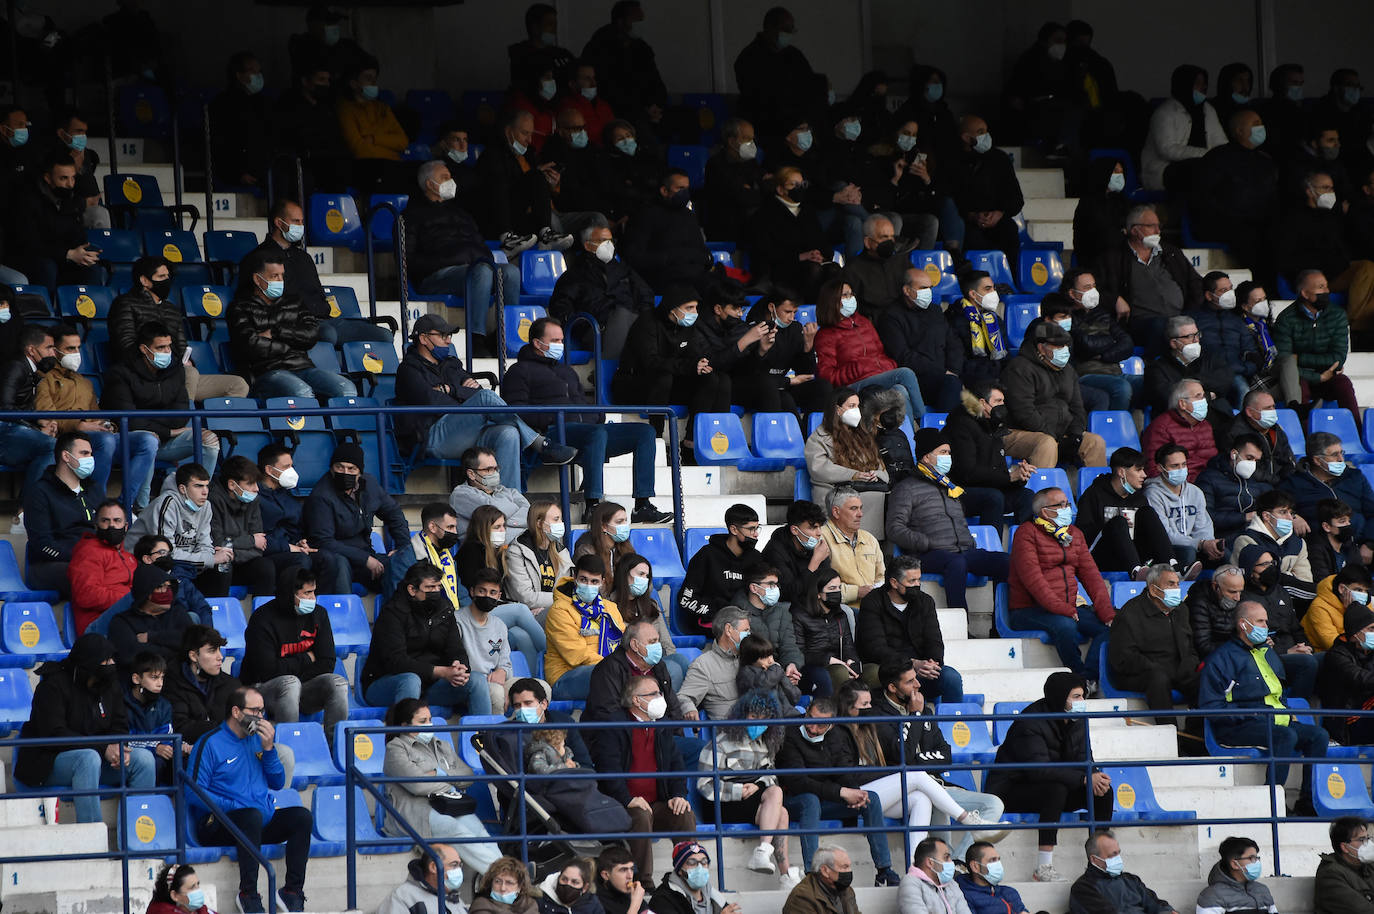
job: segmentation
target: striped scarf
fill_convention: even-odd
[[[603,658],[610,655],[620,644],[622,633],[615,625],[609,614],[604,611],[600,597],[589,604],[583,603],[574,595],[571,604],[579,612],[581,619],[578,633],[583,636],[597,636],[598,642],[597,653]]]
[[[1245,323],[1256,336],[1258,342],[1265,354],[1265,361],[1261,370],[1266,371],[1271,367],[1276,357],[1277,349],[1265,321],[1256,319],[1247,314],[1244,318]]]
[[[439,568],[443,574],[441,580],[446,594],[455,610],[460,607],[461,603],[458,593],[458,583],[456,575],[456,566],[451,550],[439,550],[428,536],[421,536],[425,546],[429,562]]]
[[[1072,535],[1068,527],[1061,527],[1054,523],[1042,517],[1038,517],[1034,519],[1034,524],[1053,536],[1060,545],[1066,547],[1072,543]]]
[[[1005,359],[1008,353],[995,313],[981,309],[965,299],[962,303],[964,316],[968,322],[971,336],[971,345],[974,353],[996,361]]]
[[[943,487],[951,498],[959,498],[965,491],[951,480],[947,475],[936,472],[926,464],[918,462],[916,467],[918,472],[928,479]]]

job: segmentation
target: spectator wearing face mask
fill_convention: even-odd
[[[678,603],[678,619],[692,621],[693,634],[698,634],[710,629],[718,611],[731,603],[744,586],[749,574],[766,563],[758,553],[759,519],[756,511],[747,505],[737,503],[725,511],[724,522],[727,532],[710,536],[706,544],[689,560]]]
[[[773,194],[765,196],[758,209],[749,220],[747,238],[751,274],[757,282],[797,289],[807,299],[813,298],[833,258],[830,245],[815,213],[804,200],[805,177],[798,169],[784,166],[773,174]]]
[[[758,150],[754,124],[741,118],[732,118],[721,125],[722,147],[706,162],[703,200],[706,236],[715,241],[743,242],[747,237],[746,224],[764,200],[762,168],[758,161]]]
[[[857,255],[848,257],[843,273],[859,300],[861,311],[878,323],[882,316],[903,303],[902,293],[903,281],[911,265],[909,255],[914,246],[912,242],[897,239],[892,221],[879,212],[868,217],[863,222],[862,236]]]
[[[1226,142],[1226,137],[1215,110],[1207,100],[1207,71],[1196,66],[1182,65],[1175,68],[1171,77],[1170,97],[1157,107],[1151,117],[1149,130],[1141,156],[1141,184],[1148,190],[1185,190],[1191,185],[1197,159]]]
[[[1014,217],[1022,210],[1024,199],[1011,159],[1003,154],[989,154],[993,149],[992,137],[984,120],[976,115],[967,115],[960,122],[961,153],[954,167],[954,198],[965,223],[965,250],[998,249],[1005,253],[1010,263],[1017,263],[1020,241]]]
[[[1102,302],[1095,274],[1085,270],[1070,270],[1065,275],[1058,292],[1065,299],[1069,310],[1059,318],[1060,326],[1066,326],[1072,338],[1072,363],[1077,373],[1085,398],[1096,397],[1102,408],[1114,410],[1129,410],[1137,392],[1144,384],[1139,375],[1125,376],[1120,363],[1134,353],[1134,342],[1112,308],[1100,306]]]
[[[242,50],[230,57],[225,68],[226,86],[209,105],[209,115],[212,131],[212,146],[216,182],[221,185],[254,187],[265,184],[275,144],[275,125],[269,99],[262,93],[265,83],[261,64],[256,55]]]
[[[1309,561],[1312,567],[1314,581],[1320,582],[1353,563],[1357,567],[1366,567],[1365,559],[1371,549],[1368,536],[1364,541],[1355,541],[1350,529],[1351,507],[1336,499],[1327,498],[1317,502],[1316,524],[1305,538],[1309,552]]]
[[[1326,652],[1319,677],[1318,688],[1324,708],[1365,708],[1374,696],[1374,613],[1365,604],[1353,603],[1344,612],[1341,635]],[[1337,716],[1324,718],[1331,722],[1332,738],[1353,745],[1365,745],[1374,735],[1374,726],[1366,722],[1370,718]]]
[[[924,399],[935,411],[952,412],[958,408],[962,387],[959,375],[965,361],[960,337],[945,318],[940,306],[934,299],[931,279],[924,269],[908,265],[903,266],[896,304],[878,317],[877,326],[885,350],[899,366],[908,368],[915,373]]]
[[[225,462],[220,478],[209,487],[212,512],[211,536],[214,543],[231,545],[234,559],[224,571],[206,571],[201,580],[201,590],[213,596],[227,595],[232,584],[247,587],[249,593],[266,595],[274,591],[280,571],[290,567],[309,567],[308,555],[286,551],[267,556],[267,535],[259,502],[261,474],[252,460],[242,455],[236,455]]]
[[[1175,385],[1170,394],[1168,410],[1159,412],[1142,434],[1142,450],[1147,456],[1146,472],[1148,476],[1158,476],[1161,471],[1154,455],[1165,444],[1177,444],[1187,449],[1187,477],[1189,482],[1195,481],[1209,461],[1217,455],[1218,450],[1212,426],[1206,422],[1208,406],[1202,384],[1195,379],[1185,377]]]
[[[1297,471],[1279,484],[1280,488],[1290,493],[1296,501],[1295,512],[1314,528],[1318,527],[1318,505],[1323,499],[1337,498],[1351,507],[1350,536],[1359,543],[1374,535],[1374,491],[1365,475],[1346,461],[1345,446],[1338,436],[1324,432],[1313,432],[1307,439],[1307,456],[1299,461]]]
[[[1343,370],[1350,350],[1349,321],[1346,309],[1331,307],[1328,278],[1319,270],[1305,269],[1296,277],[1297,300],[1274,321],[1274,340],[1280,367],[1282,397],[1291,406],[1313,402],[1317,398],[1336,401],[1339,407],[1350,410],[1358,425],[1362,414],[1350,380]]]
[[[610,227],[600,214],[593,214],[579,235],[580,246],[568,253],[568,269],[558,278],[548,303],[548,313],[566,323],[576,314],[588,313],[596,320],[602,334],[602,354],[607,358],[620,359],[628,331],[639,315],[654,308],[653,291],[631,267],[615,258],[616,247]],[[591,348],[592,329],[579,324],[574,333],[587,348]]]
[[[510,66],[511,85],[520,85],[544,71],[561,72],[575,57],[569,50],[558,45],[558,17],[554,7],[544,3],[532,3],[524,12],[525,39],[508,46],[507,50]],[[551,99],[556,91],[556,86],[548,95]]]
[[[337,81],[360,59],[367,55],[357,42],[344,34],[347,16],[336,13],[325,4],[317,3],[310,6],[306,15],[307,31],[289,36],[288,49],[292,72],[304,72],[312,65],[319,65]]]
[[[1273,158],[1281,164],[1288,162],[1293,158],[1302,139],[1309,114],[1304,106],[1305,98],[1305,74],[1303,66],[1297,63],[1283,63],[1276,66],[1270,73],[1267,84],[1270,94],[1267,99],[1257,100],[1256,107],[1264,117],[1272,135]]]
[[[299,484],[299,475],[294,467],[292,453],[282,445],[273,443],[260,450],[257,456],[257,464],[260,475],[258,503],[266,536],[265,555],[272,556],[287,553],[306,557],[316,574],[320,592],[329,594],[346,593],[350,591],[350,573],[347,561],[340,555],[318,549],[306,535],[303,525],[303,499],[291,492]]]
[[[818,427],[807,439],[804,450],[812,486],[812,500],[821,504],[836,487],[862,486],[863,495],[855,494],[862,502],[862,528],[875,538],[882,534],[885,499],[890,479],[872,429],[861,427],[862,418],[858,393],[851,388],[843,387],[835,391]]]
[[[606,574],[604,563],[596,555],[584,555],[575,560],[572,577],[561,582],[555,587],[554,603],[545,620],[548,639],[545,670],[556,700],[586,698],[593,668],[621,644],[625,625],[615,604],[601,596],[600,589]]]
[[[1134,580],[1141,580],[1151,565],[1172,561],[1173,550],[1160,516],[1147,503],[1145,492],[1145,459],[1139,451],[1129,447],[1120,447],[1111,454],[1109,472],[1098,477],[1079,495],[1077,525],[1087,539],[1092,556],[1100,571],[1129,573]]]
[[[1203,294],[1201,280],[1181,248],[1161,240],[1161,220],[1153,206],[1141,205],[1131,209],[1126,218],[1124,239],[1114,249],[1101,257],[1095,271],[1103,306],[1111,308],[1120,320],[1127,321],[1131,338],[1144,346],[1147,360],[1158,356],[1163,347],[1165,325],[1168,319],[1201,306]]]
[[[541,164],[553,164],[551,189],[552,201],[560,228],[574,235],[609,209],[609,200],[603,193],[599,178],[597,155],[591,144],[595,137],[598,143],[601,135],[599,126],[594,130],[591,121],[575,105],[560,108],[556,116],[555,131],[541,147],[539,160]]]
[[[826,95],[826,78],[813,70],[805,54],[793,44],[798,27],[791,12],[779,5],[768,10],[763,19],[762,29],[734,60],[734,72],[740,92],[739,111],[756,124],[766,137],[781,136],[797,118],[818,107]]]
[[[1214,94],[1210,101],[1223,127],[1229,124],[1231,116],[1239,109],[1250,105],[1254,91],[1254,73],[1248,65],[1240,62],[1233,62],[1223,65],[1219,70]]]
[[[88,243],[83,218],[84,200],[75,197],[76,167],[69,153],[64,149],[50,156],[34,181],[16,180],[9,195],[7,240],[10,248],[6,256],[9,265],[29,278],[33,284],[44,286],[54,295],[58,284],[102,285],[105,281],[104,269],[98,265],[99,253]],[[38,171],[31,165],[25,166],[12,162],[7,173]]]
[[[360,445],[346,442],[337,445],[330,459],[330,472],[313,489],[305,504],[304,522],[322,551],[336,552],[348,561],[353,581],[389,597],[395,590],[400,576],[414,559],[409,544],[410,532],[403,512],[375,477],[365,473],[365,456]],[[371,538],[374,519],[382,521],[386,540],[390,541],[389,551],[383,554],[374,553]]]
[[[517,83],[513,83],[506,101],[507,111],[529,114],[531,118],[532,133],[528,146],[538,153],[554,132],[556,126],[557,110],[555,103],[558,93],[558,87],[555,75],[557,71],[546,68]]]
[[[1172,317],[1164,324],[1163,333],[1167,340],[1165,351],[1157,358],[1147,364],[1144,379],[1145,404],[1151,408],[1155,418],[1174,408],[1178,385],[1189,377],[1200,382],[1199,405],[1194,411],[1196,420],[1206,420],[1215,431],[1217,439],[1225,440],[1231,423],[1232,409],[1229,399],[1233,395],[1234,379],[1218,348],[1203,346],[1195,317],[1186,314]]]
[[[1278,215],[1279,204],[1277,152],[1278,132],[1270,139],[1270,114],[1266,111],[1263,117],[1251,107],[1241,107],[1231,115],[1226,125],[1228,142],[1209,151],[1199,162],[1189,196],[1189,209],[1194,234],[1200,239],[1225,243],[1245,265],[1269,267],[1262,262],[1269,248],[1268,237]]]
[[[1200,334],[1202,347],[1230,371],[1232,378],[1229,400],[1238,404],[1244,399],[1259,372],[1262,363],[1257,337],[1246,324],[1245,319],[1236,308],[1237,293],[1228,274],[1213,270],[1203,277],[1204,301],[1202,308],[1187,312],[1195,321]]]
[[[1275,268],[1296,287],[1298,275],[1312,269],[1320,270],[1328,279],[1330,291],[1349,293],[1346,310],[1351,327],[1359,332],[1374,328],[1374,261],[1352,259],[1345,241],[1345,223],[1343,210],[1338,207],[1337,187],[1329,170],[1310,171],[1304,178],[1301,204],[1285,212],[1275,240]]]
[[[306,162],[307,172],[321,189],[337,190],[346,185],[350,174],[349,154],[334,106],[331,91],[332,75],[325,55],[292,64],[293,85],[279,96],[273,108],[273,119],[278,128],[277,138],[282,150],[298,155]]]
[[[569,78],[559,105],[559,124],[561,128],[563,112],[575,112],[581,116],[587,136],[593,144],[600,145],[605,126],[617,118],[612,106],[599,92],[598,72],[595,63],[585,59],[571,60],[564,69]]]
[[[355,62],[345,74],[345,85],[336,105],[341,128],[346,142],[354,158],[360,160],[399,161],[409,141],[407,136],[389,105],[380,99],[380,89],[378,83],[380,65],[376,58],[365,57]]]
[[[1045,22],[1039,29],[1035,42],[1020,54],[1008,76],[1004,93],[1007,122],[1017,137],[1063,154],[1064,146],[1075,146],[1081,114],[1070,108],[1071,85],[1070,71],[1065,61],[1068,47],[1066,27],[1057,22]]]
[[[764,324],[774,329],[766,340],[761,340],[752,351],[753,358],[739,360],[731,374],[731,401],[751,413],[788,411],[802,414],[823,410],[832,392],[830,383],[817,375],[817,361],[814,344],[820,326],[814,322],[803,323],[796,318],[801,296],[790,290],[782,289],[758,299],[750,308],[744,322],[753,325]]]
[[[1202,493],[1217,536],[1229,544],[1246,527],[1248,515],[1253,512],[1256,498],[1273,488],[1272,483],[1259,478],[1258,468],[1264,454],[1263,439],[1257,434],[1248,431],[1233,436],[1229,451],[1220,451],[1197,477],[1196,483]]]
[[[858,312],[858,302],[849,284],[841,279],[832,279],[823,285],[818,294],[817,316],[820,326],[815,342],[819,375],[835,387],[845,386],[857,391],[870,387],[899,388],[907,397],[907,414],[915,422],[927,411],[916,376],[909,368],[897,365],[884,351],[882,342],[872,322]]]
[[[653,198],[658,189],[663,167],[661,157],[653,147],[651,134],[646,134],[645,142],[641,145],[635,125],[623,119],[616,119],[607,124],[603,131],[601,148],[597,152],[598,172],[601,192],[609,208],[605,215],[618,223],[638,211]]]
[[[1057,442],[1059,463],[1077,463],[1083,466],[1103,466],[1106,462],[1105,443],[1101,436],[1086,430],[1086,415],[1076,372],[1069,364],[1071,337],[1058,324],[1041,322],[1029,330],[1017,356],[1007,362],[1002,372],[1002,382],[1006,397],[1009,424],[1019,431],[1049,435]],[[1011,443],[1014,448],[1017,443],[1013,434]]]
[[[946,308],[945,317],[959,338],[964,355],[960,378],[966,388],[980,381],[996,381],[1008,357],[1014,355],[1004,322],[997,312],[1000,299],[990,275],[982,270],[969,270],[959,275],[962,299]]]
[[[1307,175],[1313,173],[1325,173],[1331,177],[1337,198],[1338,210],[1342,215],[1350,208],[1357,192],[1350,179],[1350,175],[1341,156],[1343,134],[1333,122],[1314,118],[1306,129],[1302,144],[1298,148],[1295,158],[1284,168],[1282,177],[1286,203],[1290,205],[1305,203]],[[1367,136],[1368,133],[1351,136]]]
[[[959,408],[949,414],[946,430],[950,440],[953,463],[949,476],[965,489],[964,510],[970,522],[1001,526],[1009,514],[1018,522],[1028,517],[1031,494],[1025,484],[1042,460],[1054,463],[1057,456],[1057,445],[1048,435],[1026,432],[1013,462],[1007,465],[1008,439],[1013,430],[1007,428],[1007,411],[1003,386],[997,381],[980,381],[963,390]]]
[[[83,633],[91,622],[130,593],[137,561],[124,547],[126,528],[126,511],[118,501],[109,499],[97,506],[95,513],[95,530],[85,533],[74,547],[67,571],[71,588],[71,606],[78,634]]]
[[[583,48],[582,58],[595,67],[599,95],[613,108],[620,110],[627,116],[648,115],[651,120],[661,117],[667,98],[667,90],[656,63],[654,50],[643,37],[645,15],[640,0],[624,0],[611,6],[610,22],[598,28]]]
[[[1305,541],[1295,528],[1298,523],[1306,524],[1293,514],[1297,502],[1286,492],[1275,488],[1260,497],[1255,503],[1252,521],[1232,544],[1231,561],[1246,570],[1247,580],[1253,579],[1267,594],[1276,580],[1292,598],[1306,603],[1315,596],[1315,587]],[[1243,561],[1245,549],[1254,546],[1263,547],[1273,560],[1256,571],[1254,562]]]
[[[1073,249],[1080,266],[1091,270],[1118,245],[1121,227],[1125,222],[1131,204],[1126,194],[1126,161],[1108,156],[1093,158],[1088,167],[1088,174],[1073,216]]]
[[[1199,559],[1211,564],[1220,560],[1226,553],[1226,542],[1215,536],[1211,518],[1207,511],[1205,499],[1200,489],[1188,480],[1189,455],[1185,447],[1175,443],[1162,445],[1155,453],[1154,460],[1161,474],[1146,480],[1145,491],[1147,502],[1163,523],[1173,547],[1172,552],[1177,566],[1186,581],[1192,579],[1199,569]]]
[[[1369,591],[1374,584],[1367,569],[1358,564],[1350,563],[1338,572],[1319,580],[1316,596],[1301,620],[1303,629],[1315,651],[1329,651],[1334,644],[1340,643],[1345,632],[1343,619],[1352,607],[1368,607]],[[1323,694],[1323,702],[1327,707],[1342,708],[1362,707],[1361,703],[1351,705],[1341,704],[1327,704]]]
[[[115,655],[121,671],[125,671],[141,651],[148,650],[160,654],[169,664],[178,661],[180,646],[185,632],[194,622],[185,606],[176,599],[177,582],[169,571],[155,564],[139,564],[133,575],[130,607],[114,615],[109,624],[109,637],[116,649]]]
[[[531,503],[518,488],[504,484],[493,450],[479,446],[464,451],[461,457],[464,480],[450,492],[449,503],[456,518],[456,535],[459,540],[465,536],[476,509],[485,505],[493,506],[508,518],[507,527],[511,542],[525,532],[524,521]]]
[[[694,209],[690,208],[691,193],[689,177],[681,168],[669,168],[664,172],[657,189],[630,217],[620,248],[621,257],[661,296],[674,284],[695,282],[710,266],[710,254],[706,247],[701,224]]]

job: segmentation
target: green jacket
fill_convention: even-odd
[[[1374,866],[1366,864],[1351,866],[1336,853],[1323,855],[1315,874],[1314,897],[1314,914],[1366,914],[1374,910]]]
[[[1280,360],[1288,355],[1296,355],[1301,379],[1310,382],[1318,381],[1320,374],[1335,364],[1344,365],[1349,349],[1349,330],[1347,317],[1344,309],[1329,304],[1311,320],[1303,307],[1302,301],[1298,300],[1280,314],[1273,326],[1273,338]]]

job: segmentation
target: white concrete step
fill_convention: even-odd
[[[1035,639],[983,639],[946,643],[945,663],[961,671],[966,669],[989,670],[1007,670],[1036,669],[1054,665],[1057,661],[1057,653],[1049,646]]]
[[[1072,221],[1078,202],[1078,198],[1061,197],[1057,198],[1028,198],[1025,201],[1022,213],[1025,218],[1033,222],[1044,221]]]
[[[1202,787],[1211,790],[1224,790],[1236,785],[1234,766],[1223,763],[1216,763],[1207,765],[1191,766],[1147,766],[1151,782],[1157,793],[1162,789],[1169,788]]]
[[[684,497],[718,496],[722,494],[720,481],[721,475],[715,468],[705,467],[681,467],[682,488]],[[604,472],[605,485],[608,491],[632,491],[633,471],[631,467],[616,467],[608,466]],[[655,490],[666,494],[671,492],[672,480],[671,467],[659,466],[655,468]],[[767,542],[766,538],[761,534],[760,543]]]
[[[1175,725],[1135,726],[1098,726],[1094,723],[1089,725],[1094,759],[1100,762],[1168,759],[1177,758],[1177,738]]]
[[[1066,668],[1060,667],[1048,667],[1034,670],[960,670],[964,683],[964,692],[981,693],[1000,701],[1034,701],[1043,697],[1045,680],[1052,673]]]
[[[967,614],[963,609],[955,608],[937,608],[937,614],[942,636],[948,650],[950,642],[967,640],[968,636]]]
[[[116,153],[121,170],[128,166],[141,165],[145,156],[145,141],[141,138],[115,138],[116,146]],[[99,154],[103,162],[107,161],[109,156],[109,137],[88,136],[87,145]],[[107,172],[109,167],[102,165]]]
[[[1015,173],[1026,200],[1054,198],[1061,198],[1065,197],[1064,182],[1064,174],[1061,169],[1041,168],[1018,168]]]
[[[1216,789],[1199,786],[1185,787],[1156,787],[1154,792],[1161,808],[1168,810],[1194,810],[1199,819],[1218,819],[1242,815],[1249,817],[1268,814],[1269,788],[1262,786],[1247,787],[1235,786],[1225,789]],[[1285,807],[1280,796],[1278,809],[1281,815]]]
[[[1064,245],[1066,255],[1073,247],[1072,221],[1056,220],[1030,220],[1028,224],[1028,232],[1033,241],[1047,243],[1058,242]],[[1067,255],[1065,259],[1067,266]]]
[[[1209,248],[1187,248],[1182,251],[1190,260],[1195,270],[1204,275],[1208,272],[1214,270],[1228,270],[1240,267],[1240,263],[1224,250]]]

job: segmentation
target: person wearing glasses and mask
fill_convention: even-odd
[[[1263,864],[1257,843],[1250,838],[1232,836],[1223,840],[1219,847],[1219,859],[1208,874],[1206,887],[1197,898],[1196,906],[1198,914],[1221,914],[1228,911],[1250,910],[1277,911],[1270,889],[1259,881],[1263,871]]]
[[[1162,240],[1160,216],[1152,205],[1138,205],[1127,213],[1122,243],[1099,258],[1095,271],[1103,306],[1112,308],[1119,319],[1127,324],[1131,337],[1145,347],[1146,360],[1156,358],[1163,350],[1165,320],[1186,311],[1200,308],[1203,301],[1202,281],[1181,249]]]
[[[1329,830],[1333,853],[1323,855],[1317,869],[1314,893],[1314,910],[1319,914],[1346,914],[1360,909],[1374,891],[1374,838],[1370,833],[1367,821],[1361,816],[1342,816],[1333,821]]]

